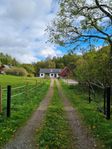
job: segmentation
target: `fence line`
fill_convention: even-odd
[[[19,86],[11,89],[13,89],[14,90],[24,88],[26,85],[22,86]]]
[[[26,92],[22,92],[11,96],[12,98],[20,95]]]
[[[6,91],[8,90],[4,88],[3,90],[2,88],[2,91]]]
[[[0,85],[0,114],[2,111],[2,87]]]
[[[103,100],[103,110],[101,106],[100,108],[100,100],[98,104],[99,111],[104,113],[105,116],[106,114],[106,119],[110,119],[111,109],[110,111],[111,107],[111,101],[110,103],[111,95],[111,87],[107,87],[106,85],[106,87],[100,86],[99,85],[92,82],[91,81],[88,85],[89,89],[89,103],[90,103],[92,98],[91,97],[91,89],[93,92],[93,86],[95,86],[101,89],[102,89],[103,93],[103,98],[102,96]]]
[[[35,86],[34,88],[28,89],[28,91],[30,91],[36,88]]]
[[[91,84],[98,87],[102,89],[106,88],[104,87],[92,82],[89,83]]]
[[[28,81],[26,85],[14,87],[13,88],[9,85],[8,84],[7,89],[3,88],[4,89],[0,88],[0,114],[2,111],[2,100],[8,99],[7,100],[7,107],[6,105],[7,108],[7,112],[6,110],[7,117],[10,117],[11,115],[11,99],[15,97],[19,96],[26,93],[28,95],[29,92],[32,91],[37,88],[38,85],[38,87],[43,83],[39,81],[38,83],[36,79],[35,82],[36,80],[35,84],[28,84]],[[7,91],[7,94],[3,95],[6,97],[2,97],[2,91]],[[13,94],[12,96],[12,91],[15,91],[16,90],[16,94]],[[20,93],[17,93],[18,92],[20,91]],[[23,90],[18,90],[21,89]]]

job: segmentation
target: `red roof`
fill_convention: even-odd
[[[59,75],[62,77],[65,77],[69,75],[70,73],[70,69],[67,67],[65,67],[60,73]]]
[[[5,68],[3,64],[1,67],[0,65],[0,74],[4,73],[4,68]]]

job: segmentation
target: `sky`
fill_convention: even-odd
[[[58,5],[57,0],[0,0],[0,52],[11,55],[11,56],[16,58],[19,62],[24,63],[31,63],[39,61],[44,59],[48,57],[59,56],[60,56],[64,55],[65,51],[61,49],[50,43],[46,42],[48,40],[48,36],[45,30],[46,30],[47,27],[51,22],[56,15],[56,14],[58,10]]]

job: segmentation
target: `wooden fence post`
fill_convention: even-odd
[[[7,87],[7,117],[10,117],[11,115],[11,86],[9,84]]]
[[[106,88],[104,88],[104,116],[106,113]]]
[[[26,82],[25,89],[25,93],[27,99],[28,97],[28,82]]]
[[[2,111],[2,86],[0,84],[0,114]]]
[[[36,81],[36,87],[37,85],[37,79]]]
[[[90,83],[89,86],[89,103],[91,103],[91,92]]]
[[[109,121],[110,117],[110,101],[111,91],[111,87],[107,87],[107,106],[106,119],[108,119]]]

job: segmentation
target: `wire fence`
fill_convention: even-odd
[[[111,114],[112,102],[112,93],[111,86],[102,86],[99,84],[93,83],[89,83],[88,86],[88,96],[89,102],[90,104],[92,100],[93,101],[97,103],[98,112],[99,111],[101,112],[105,115],[106,119],[110,119]]]
[[[21,99],[24,95],[25,98],[28,98],[28,96],[31,96],[31,93],[33,97],[33,94],[34,96],[33,91],[36,91],[36,88],[42,85],[43,85],[43,81],[40,82],[40,80],[38,83],[36,79],[35,83],[31,84],[30,85],[27,81],[25,85],[24,85],[13,87],[10,85],[7,86],[7,88],[3,88],[3,90],[1,86],[0,87],[0,113],[2,113],[5,109],[7,117],[10,117],[11,115],[11,105],[13,100],[11,99],[19,99],[21,96]]]
[[[105,118],[109,120],[111,117],[112,119],[112,85],[104,85],[98,82],[97,83],[95,82],[79,82],[79,89],[80,93],[83,92],[86,100],[89,102],[87,103],[91,103],[95,102],[97,106],[97,110],[102,113],[104,114]],[[68,87],[73,88],[74,85],[73,84]]]

